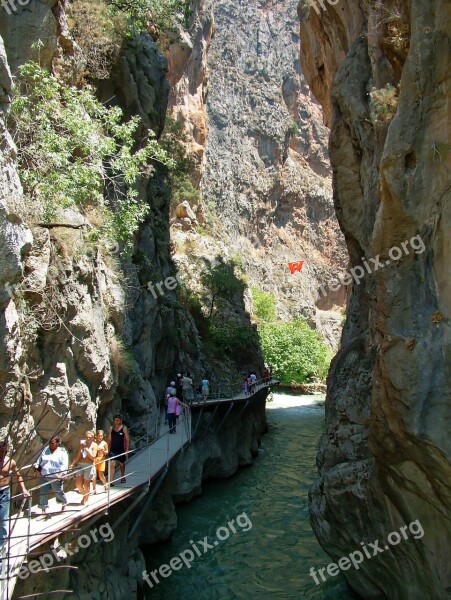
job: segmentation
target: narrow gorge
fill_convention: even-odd
[[[450,540],[450,368],[451,268],[446,263],[450,223],[450,61],[451,6],[448,0],[132,0],[2,0],[0,11],[0,447],[5,439],[28,488],[34,490],[27,510],[14,469],[3,460],[0,493],[11,488],[10,535],[2,550],[1,599],[62,598],[122,600],[126,598],[273,598],[443,600],[451,597],[451,574],[447,556]],[[72,460],[90,430],[110,430],[118,413],[131,432],[124,480],[104,494],[99,485],[87,503],[44,518],[36,512],[43,480],[32,466],[56,434]],[[166,579],[159,566],[186,550],[222,521],[236,537],[216,564],[212,553]],[[170,436],[164,407],[173,383],[184,405],[175,436]],[[75,541],[95,527],[112,527],[113,537],[84,547]],[[423,532],[392,543],[389,536],[416,522]],[[54,553],[59,566],[32,570],[33,559]],[[192,399],[179,385],[177,373],[192,375]],[[14,532],[24,531],[24,550],[13,551]],[[30,543],[30,520],[40,531],[39,544]],[[79,503],[71,477],[63,487]],[[379,540],[383,557],[366,553]],[[296,396],[320,390],[325,396]]]

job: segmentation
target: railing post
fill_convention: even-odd
[[[30,545],[31,525],[31,518],[32,500],[32,496],[30,495],[28,499],[27,508],[27,556],[28,556],[30,549]]]
[[[111,478],[110,461],[107,461],[106,467],[108,470],[108,477],[107,482],[108,480],[107,495],[107,506],[106,515],[110,514],[109,513],[110,503],[110,492],[111,482]],[[114,478],[114,473],[113,476]]]

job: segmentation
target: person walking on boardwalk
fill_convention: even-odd
[[[205,374],[201,382],[202,398],[203,403],[207,403],[206,402],[209,392],[209,383],[207,375]]]
[[[176,394],[177,398],[181,398],[183,397],[183,393],[182,382],[183,378],[182,374],[178,373],[176,379]]]
[[[180,404],[179,399],[175,396],[175,392],[171,392],[171,393],[168,399],[168,411],[169,429],[169,433],[172,434],[176,433],[176,416],[177,408]]]
[[[125,472],[125,464],[128,451],[129,453],[130,440],[128,428],[123,423],[122,417],[119,413],[113,416],[113,425],[109,430],[107,443],[110,450],[108,456],[111,458],[109,470],[109,478],[110,482],[113,481],[115,469],[119,463],[121,475],[121,483],[126,483]],[[114,482],[110,484],[114,487]]]
[[[10,494],[11,472],[15,475],[24,497],[29,499],[30,495],[26,488],[21,474],[18,469],[15,461],[7,456],[9,444],[7,439],[3,439],[0,443],[0,548],[3,547],[5,540],[8,535],[8,525],[10,510]]]
[[[182,383],[183,401],[190,405],[194,398],[193,385],[193,381],[189,370],[182,379]]]
[[[251,372],[249,377],[250,381],[250,393],[253,393],[255,390],[255,384],[257,380],[257,377],[255,372]]]
[[[81,440],[79,446],[77,453],[70,466],[71,470],[74,466],[77,471],[75,478],[75,484],[78,490],[82,495],[82,504],[86,505],[88,503],[91,490],[91,481],[94,479],[95,471],[94,461],[97,454],[97,445],[94,441],[94,432],[89,429],[86,433],[86,440]]]
[[[172,390],[175,394],[176,393],[175,382],[171,381],[169,386],[166,388],[165,393],[165,424],[169,423],[168,422],[168,418],[167,407],[168,399],[171,394]]]
[[[41,479],[40,496],[38,505],[41,509],[44,516],[48,507],[48,495],[50,491],[55,492],[56,502],[62,505],[62,512],[68,503],[63,488],[63,481],[68,469],[69,458],[67,452],[61,445],[61,438],[55,435],[49,442],[34,465],[35,475],[40,475]]]
[[[93,493],[96,494],[97,476],[99,477],[104,486],[105,493],[108,485],[105,477],[106,459],[108,455],[109,448],[107,443],[104,439],[104,431],[99,429],[96,433],[96,441],[98,448],[97,455],[94,462],[95,468],[94,478],[92,483],[93,487]]]

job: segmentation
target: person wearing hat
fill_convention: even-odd
[[[171,394],[172,390],[175,394],[176,393],[175,382],[171,381],[169,386],[166,388],[165,393],[165,424],[169,423],[168,422],[168,416],[167,407],[168,399]]]

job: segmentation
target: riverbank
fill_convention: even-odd
[[[283,393],[294,393],[300,395],[317,395],[326,394],[327,390],[326,384],[320,382],[304,383],[294,383],[294,381],[291,385],[287,385],[279,384],[279,390]]]

